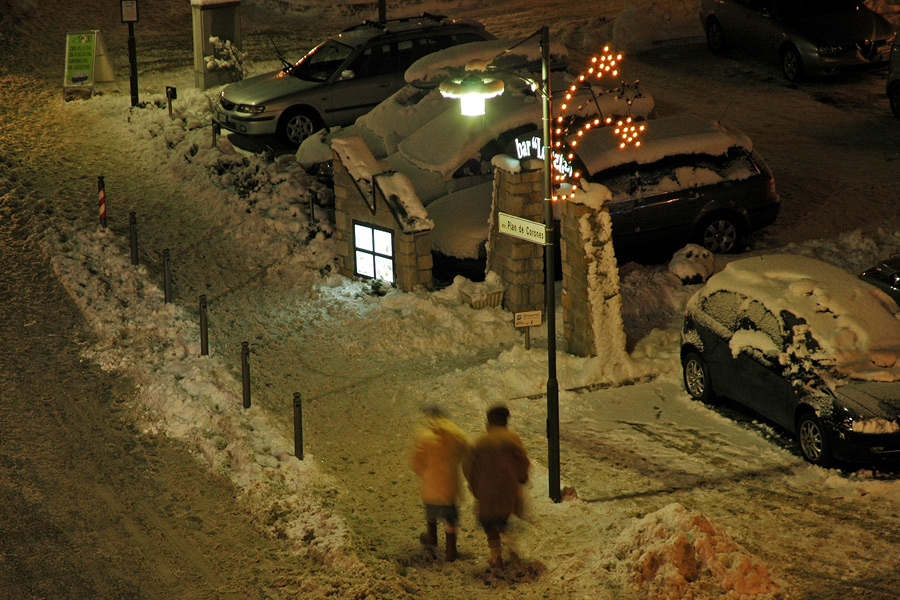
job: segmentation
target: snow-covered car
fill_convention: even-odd
[[[900,120],[900,35],[896,35],[892,46],[891,55],[889,63],[886,91],[893,114]]]
[[[873,462],[900,457],[900,308],[887,294],[838,267],[807,257],[796,255],[765,255],[733,261],[710,279],[687,303],[681,339],[684,388],[694,399],[709,402],[723,396],[748,407],[798,437],[801,455],[812,464],[826,465],[838,460]]]
[[[890,23],[884,17],[857,0],[699,0],[699,15],[710,49],[716,53],[722,53],[732,45],[778,61],[786,78],[794,83],[807,75],[830,75],[846,71],[882,68],[886,66],[894,33]]]
[[[693,242],[714,253],[730,253],[743,250],[748,234],[775,222],[782,204],[776,192],[774,176],[763,158],[746,135],[735,128],[689,115],[679,115],[648,120],[640,136],[641,146],[620,147],[621,140],[612,128],[597,129],[578,143],[576,161],[586,180],[604,185],[613,195],[608,205],[612,226],[613,241],[618,255],[639,255],[649,250],[673,249]]]
[[[280,135],[288,143],[299,145],[306,137],[322,128],[347,125],[405,85],[404,72],[418,59],[430,53],[460,44],[494,38],[480,23],[426,14],[420,16],[377,21],[365,21],[325,40],[293,64],[282,58],[284,69],[258,75],[226,86],[220,93],[216,117],[218,123],[227,130],[246,135]]]

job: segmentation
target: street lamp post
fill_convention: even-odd
[[[545,25],[541,30],[542,87],[543,187],[544,218],[546,227],[544,252],[545,266],[545,307],[547,323],[548,349],[547,416],[549,497],[555,502],[561,502],[560,476],[558,383],[556,363],[555,274],[555,256],[556,232],[553,216],[551,196],[551,101],[549,58],[549,28]]]
[[[548,345],[547,415],[546,428],[548,443],[548,458],[549,496],[555,502],[561,502],[560,477],[558,381],[556,360],[555,281],[555,254],[556,232],[553,216],[551,189],[552,160],[551,153],[551,101],[549,43],[549,28],[545,26],[540,29],[540,39],[542,75],[540,90],[542,101],[543,190],[545,233],[544,253],[545,273],[545,309],[547,325]],[[447,97],[458,98],[462,101],[463,114],[476,116],[484,113],[484,99],[502,94],[503,88],[502,80],[485,79],[472,75],[461,80],[441,83],[441,93]],[[528,83],[535,83],[517,75]]]

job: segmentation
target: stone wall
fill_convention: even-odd
[[[534,242],[517,238],[501,233],[497,229],[498,211],[533,221],[543,223],[543,203],[542,170],[523,170],[517,174],[495,166],[494,173],[494,198],[491,216],[487,261],[487,271],[492,271],[498,275],[504,288],[503,307],[514,313],[544,309],[545,301],[543,246]]]
[[[563,281],[561,302],[563,309],[563,324],[567,352],[579,356],[601,356],[616,364],[622,363],[627,356],[626,344],[621,309],[621,299],[617,264],[611,239],[611,224],[607,208],[597,208],[573,201],[567,201],[561,206],[560,239]]]
[[[353,232],[353,222],[360,222],[393,232],[395,286],[404,291],[410,291],[419,285],[430,290],[433,286],[432,271],[431,230],[410,230],[402,225],[405,219],[400,206],[390,198],[386,197],[375,176],[375,186],[369,187],[366,182],[359,186],[346,168],[338,154],[334,152],[335,212],[336,230],[334,236],[336,242],[339,272],[348,277],[355,277],[355,256]]]
[[[607,358],[610,365],[622,365],[628,360],[622,317],[617,263],[611,240],[611,224],[604,200],[607,190],[599,186],[593,193],[578,192],[575,199],[563,201],[559,208],[558,236],[562,275],[562,291],[563,327],[567,352],[580,356],[601,356]],[[539,168],[514,171],[494,165],[494,199],[492,212],[487,270],[497,274],[504,289],[503,306],[512,313],[544,309],[546,288],[542,246],[537,243],[513,237],[497,231],[498,212],[542,223],[544,214],[541,163],[532,163]]]

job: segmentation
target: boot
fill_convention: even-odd
[[[456,560],[458,556],[457,549],[457,534],[454,532],[446,532],[446,545],[445,562],[452,562]]]
[[[489,561],[491,567],[499,567],[503,565],[501,542],[500,538],[489,540],[490,557]]]
[[[423,545],[428,546],[437,546],[437,525],[436,521],[427,521],[427,532],[420,535],[420,540]]]

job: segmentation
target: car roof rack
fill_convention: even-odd
[[[365,20],[359,24],[351,26],[342,31],[349,31],[369,27],[380,29],[385,32],[389,31],[388,25],[394,23],[407,23],[419,20],[429,20],[439,24],[448,18],[444,15],[438,15],[425,12],[418,15],[381,20]]]

